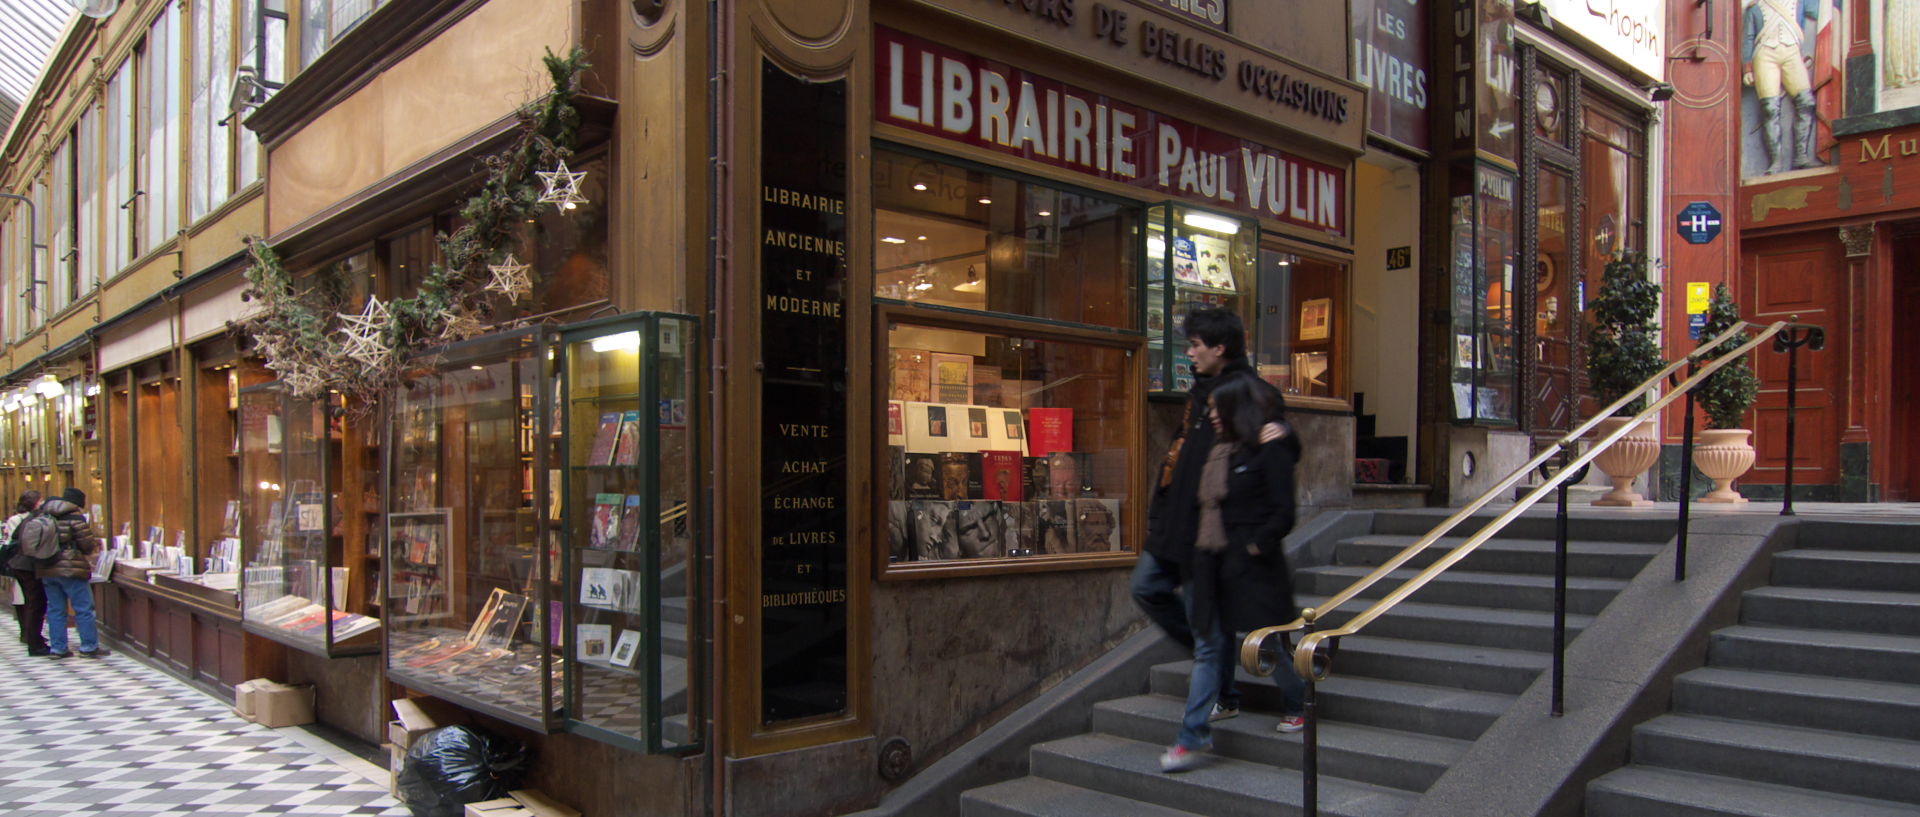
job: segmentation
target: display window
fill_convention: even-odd
[[[1451,204],[1452,288],[1450,292],[1451,343],[1448,349],[1452,417],[1455,421],[1510,424],[1515,421],[1517,382],[1515,323],[1514,264],[1516,245],[1516,175],[1508,170],[1478,164],[1455,174]]]
[[[690,646],[699,642],[690,613],[697,608],[697,479],[694,424],[701,414],[695,393],[697,324],[686,316],[644,313],[592,322],[563,331],[559,350],[562,375],[555,401],[561,438],[553,480],[564,486],[565,522],[551,538],[566,579],[558,604],[565,617],[560,637],[568,729],[599,740],[648,752],[682,750],[699,744],[698,669]]]
[[[1139,325],[1139,243],[1144,211],[1136,204],[894,148],[876,149],[872,174],[875,200],[874,295],[912,304],[1023,316],[1051,322],[1137,330]]]
[[[1254,265],[1260,235],[1257,223],[1177,205],[1161,205],[1150,209],[1146,240],[1146,327],[1149,348],[1148,389],[1157,392],[1190,390],[1193,378],[1182,316],[1196,307],[1216,307],[1235,311],[1250,329],[1254,327]]]
[[[1248,323],[1252,337],[1250,359],[1261,377],[1282,390],[1290,399],[1321,398],[1344,400],[1348,395],[1346,344],[1349,330],[1344,324],[1348,299],[1349,276],[1346,264],[1319,257],[1299,254],[1278,246],[1261,248],[1259,264],[1259,301],[1256,318]]]
[[[555,581],[557,554],[542,535],[555,517],[541,500],[550,450],[540,391],[551,380],[544,333],[526,330],[483,338],[434,351],[408,370],[404,384],[396,390],[387,443],[385,590],[381,605],[387,630],[387,674],[393,681],[539,730],[559,727],[560,662],[553,654],[563,621]]]
[[[886,341],[885,461],[889,477],[884,486],[885,576],[944,575],[954,571],[1078,566],[1129,557],[1138,540],[1134,512],[1142,380],[1138,340],[1098,333],[926,314],[907,306],[882,309]]]
[[[337,400],[318,401],[288,397],[279,383],[267,383],[240,391],[242,502],[242,618],[248,630],[307,652],[328,656],[371,654],[379,650],[381,622],[352,591],[355,575],[366,571],[365,559],[354,558],[346,543],[347,509],[340,504],[341,473],[348,436]]]

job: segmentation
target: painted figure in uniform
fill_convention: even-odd
[[[1815,154],[1816,103],[1810,80],[1809,66],[1813,58],[1814,32],[1819,17],[1818,0],[1747,0],[1743,17],[1742,56],[1745,82],[1754,87],[1760,108],[1763,143],[1769,159],[1766,174],[1823,166]],[[1791,97],[1793,123],[1789,133],[1783,98]]]

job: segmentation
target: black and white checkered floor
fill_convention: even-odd
[[[57,815],[137,815],[157,817],[216,814],[403,817],[409,813],[388,795],[384,771],[299,728],[269,729],[241,720],[228,705],[119,653],[98,660],[30,658],[15,637],[12,616],[3,616],[0,642],[0,815],[11,817],[53,817]]]

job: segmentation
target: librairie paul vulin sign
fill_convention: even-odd
[[[763,64],[760,179],[762,423],[761,488],[761,719],[766,724],[843,712],[847,704],[847,432],[846,214],[847,174],[846,80],[817,81],[794,76],[769,62]]]

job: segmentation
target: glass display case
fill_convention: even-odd
[[[1451,207],[1451,281],[1449,311],[1452,332],[1449,356],[1452,417],[1455,421],[1507,425],[1515,422],[1517,379],[1514,302],[1514,252],[1518,236],[1514,228],[1515,176],[1509,171],[1477,165],[1468,170],[1456,169]]]
[[[1135,541],[1128,489],[1135,483],[1130,447],[1138,397],[1137,341],[1055,328],[1030,327],[1015,331],[982,331],[906,309],[883,308],[890,361],[887,383],[884,509],[888,543],[885,575],[943,576],[961,570],[1078,566],[1116,557],[1130,558]]]
[[[540,409],[543,384],[550,382],[547,333],[531,329],[485,337],[433,351],[419,359],[395,394],[388,425],[384,618],[387,635],[388,677],[392,681],[531,728],[556,730],[562,723],[558,705],[564,662],[549,648],[558,643],[561,595],[551,584],[557,576],[544,552],[541,533],[551,522],[544,501],[551,427]]]
[[[335,656],[372,654],[379,650],[381,620],[367,609],[364,597],[351,599],[352,564],[341,532],[348,524],[339,501],[340,476],[348,436],[338,404],[290,397],[277,381],[240,390],[242,509],[241,557],[243,561],[241,599],[243,626],[249,631],[312,654]]]
[[[653,752],[681,750],[699,743],[698,672],[690,646],[699,642],[691,613],[698,610],[696,474],[694,419],[699,416],[695,392],[697,323],[690,317],[658,313],[641,313],[582,324],[562,332],[559,419],[564,433],[564,491],[565,649],[566,709],[570,730],[618,745]]]
[[[1148,340],[1148,389],[1152,392],[1185,392],[1192,386],[1191,360],[1186,352],[1187,341],[1181,316],[1199,304],[1237,311],[1246,327],[1254,328],[1254,272],[1259,243],[1258,223],[1173,204],[1150,207],[1146,243],[1146,298],[1145,327]]]

